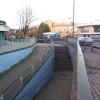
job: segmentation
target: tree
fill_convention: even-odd
[[[30,25],[33,21],[37,20],[35,17],[35,15],[33,15],[32,9],[29,5],[29,7],[25,6],[27,7],[23,8],[24,9],[20,12],[18,12],[20,24],[19,25],[19,29],[23,31],[24,32],[24,36],[25,36],[28,30]]]
[[[32,27],[31,29],[30,27],[27,33],[27,35],[31,37],[32,36],[36,36],[37,27],[36,29],[36,27]]]
[[[16,30],[16,31],[15,35],[18,36],[23,36],[24,34],[24,32],[20,30]]]
[[[43,32],[50,32],[50,29],[48,25],[46,24],[44,24],[44,28]]]
[[[41,35],[45,32],[50,32],[51,31],[48,25],[43,23],[44,22],[42,22],[37,30],[37,34],[40,36],[43,36]]]

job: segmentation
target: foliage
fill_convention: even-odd
[[[36,36],[36,32],[37,28],[29,28],[28,33],[27,31],[27,35],[31,37],[32,36]]]
[[[44,22],[42,22],[37,30],[37,34],[40,36],[43,36],[41,35],[45,32],[50,32],[51,31],[48,25],[43,23]]]
[[[18,36],[23,36],[24,34],[24,32],[20,30],[16,30],[16,31],[15,35]]]

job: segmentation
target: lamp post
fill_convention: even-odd
[[[72,37],[74,37],[74,21],[75,9],[75,0],[73,0],[73,21],[72,26],[73,26],[72,30],[73,28],[72,33]]]

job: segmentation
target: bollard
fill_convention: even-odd
[[[91,46],[91,52],[93,52],[93,46]]]
[[[86,49],[86,43],[84,41],[84,49]]]

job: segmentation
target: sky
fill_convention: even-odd
[[[34,13],[38,19],[39,20],[37,20],[33,23],[31,24],[33,25],[37,25],[41,23],[43,21],[45,21],[49,19],[50,20],[52,20],[56,22],[68,22],[73,20],[68,18],[72,18],[73,14],[73,0],[3,0],[1,1],[0,2],[0,19],[6,21],[7,25],[12,28],[17,28],[19,23],[18,13],[17,12],[24,8],[27,4],[27,6],[31,6],[33,11],[33,15]],[[100,0],[75,0],[75,21],[79,22],[83,22],[84,21],[88,22],[96,20],[100,20],[100,15],[99,11],[100,7]]]

